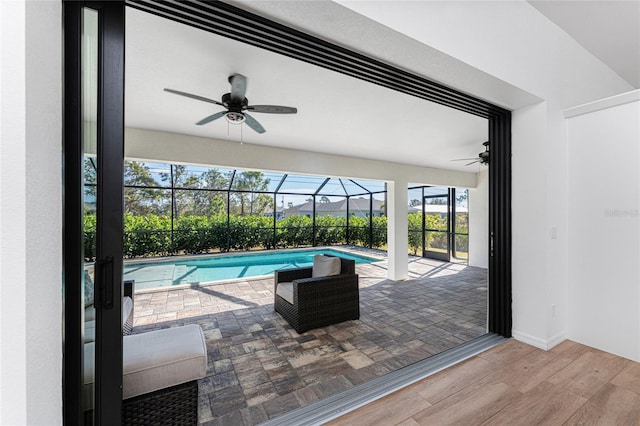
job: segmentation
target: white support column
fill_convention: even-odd
[[[388,245],[388,278],[392,280],[405,280],[408,276],[408,214],[407,210],[408,202],[408,182],[404,180],[387,181],[388,225],[387,233]]]

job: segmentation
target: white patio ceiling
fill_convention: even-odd
[[[465,167],[466,161],[450,161],[461,158],[474,158],[485,148],[481,145],[487,138],[487,120],[432,103],[197,29],[129,8],[127,12],[126,65],[126,126],[157,130],[254,144],[389,161],[406,164],[472,172],[480,170],[478,165]],[[195,126],[196,121],[223,109],[219,106],[167,93],[162,90],[167,87],[219,100],[222,94],[229,92],[228,75],[238,72],[248,77],[247,97],[251,104],[272,104],[298,107],[297,115],[252,114],[268,131],[259,135],[246,126],[229,125],[224,118],[203,126]]]

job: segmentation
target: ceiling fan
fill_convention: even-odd
[[[251,128],[258,133],[264,133],[266,129],[246,111],[260,113],[283,114],[293,114],[297,113],[297,109],[293,107],[270,105],[249,105],[249,101],[245,96],[247,85],[247,78],[240,74],[236,73],[231,75],[228,79],[231,86],[231,92],[223,95],[220,102],[212,99],[172,89],[165,88],[164,91],[178,95],[187,97],[201,101],[215,104],[226,108],[226,111],[219,112],[206,117],[196,123],[198,125],[204,125],[225,116],[231,124],[240,124],[244,122]]]
[[[482,164],[488,164],[489,162],[489,141],[485,141],[482,145],[485,146],[485,151],[479,153],[477,158],[470,158],[460,159],[450,160],[453,161],[465,161],[474,160],[464,165],[467,166],[477,163]]]

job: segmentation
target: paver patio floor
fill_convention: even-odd
[[[314,402],[448,349],[485,333],[487,313],[487,269],[414,257],[409,258],[409,279],[395,282],[387,279],[386,261],[356,267],[360,283],[361,315],[360,319],[297,334],[273,309],[273,278],[243,280],[178,289],[160,289],[150,292],[136,292],[134,333],[193,323],[199,324],[204,331],[208,350],[208,375],[199,382],[199,423],[209,425],[254,425]]]

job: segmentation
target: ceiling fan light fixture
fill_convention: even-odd
[[[225,114],[226,119],[229,123],[234,124],[240,124],[244,122],[246,117],[243,113],[239,112],[234,112],[230,111]]]

